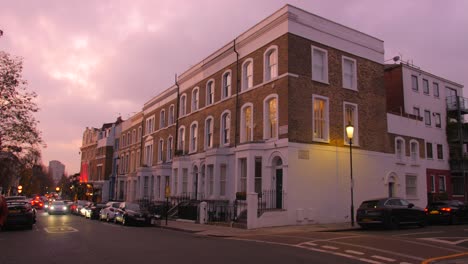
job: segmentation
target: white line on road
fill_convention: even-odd
[[[418,235],[425,234],[430,234],[443,233],[443,231],[433,231],[429,232],[423,232],[411,233],[401,234],[391,235],[395,237],[404,236]]]
[[[312,242],[306,242],[301,244],[304,244],[312,246],[317,246],[317,244]]]
[[[321,246],[322,248],[335,250],[340,249],[338,247],[328,246]]]
[[[376,261],[369,259],[363,258],[358,259],[360,260],[368,263],[377,264],[383,264],[382,262]]]
[[[418,238],[421,240],[431,241],[435,242],[444,243],[452,245],[456,245],[462,243],[467,242],[468,240],[466,237],[440,237],[436,238]],[[452,241],[444,240],[447,239],[460,239],[458,240]]]
[[[351,243],[339,242],[336,241],[332,243],[334,243],[348,246],[366,249],[384,253],[393,255],[407,258],[419,261],[422,261],[426,259],[422,258],[410,255],[400,253],[392,251],[386,250],[381,249],[372,247],[364,246]]]
[[[351,250],[345,250],[345,252],[352,254],[360,255],[364,255],[365,253],[357,251]]]
[[[400,264],[411,264],[413,263],[404,262],[400,262]]]
[[[376,255],[372,255],[374,256],[370,256],[373,258],[386,261],[391,262],[397,261],[395,259],[384,257]]]

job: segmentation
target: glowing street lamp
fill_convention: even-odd
[[[349,123],[346,127],[346,133],[349,140],[350,154],[350,178],[351,184],[350,182],[351,198],[351,224],[354,228],[354,211],[353,192],[353,184],[354,186],[353,177],[352,158],[352,142],[354,131],[354,126]]]

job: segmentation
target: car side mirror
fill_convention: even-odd
[[[412,204],[411,202],[409,205],[408,203],[408,208],[413,208],[414,206],[413,202]]]

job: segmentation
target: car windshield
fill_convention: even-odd
[[[125,208],[128,210],[136,211],[140,211],[140,208],[138,204],[127,203],[129,204],[125,204]]]
[[[64,205],[64,202],[62,201],[56,201],[52,202],[52,205]]]
[[[372,200],[370,201],[365,201],[361,204],[360,208],[377,208],[379,203],[379,200]]]
[[[26,200],[26,197],[22,196],[12,196],[4,198],[7,200],[5,201],[12,201],[14,200],[19,201],[17,200],[22,201]]]

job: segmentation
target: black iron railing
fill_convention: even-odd
[[[286,193],[284,190],[263,190],[262,192],[258,194],[258,216],[262,215],[264,212],[269,211],[276,210],[280,210],[285,208],[285,203],[284,205]]]

